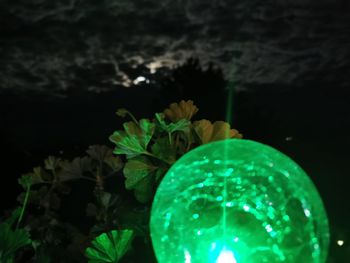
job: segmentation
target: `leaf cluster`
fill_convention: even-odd
[[[103,225],[112,224],[109,220],[112,218],[111,209],[116,209],[118,196],[116,194],[105,191],[104,187],[106,180],[116,175],[121,170],[124,165],[120,157],[113,155],[113,150],[106,146],[102,145],[93,145],[88,148],[84,157],[77,157],[72,160],[67,160],[51,156],[44,160],[44,165],[33,168],[32,172],[24,174],[19,178],[18,182],[23,188],[25,192],[19,195],[17,199],[22,204],[23,208],[28,204],[27,215],[25,219],[26,228],[33,236],[36,240],[32,246],[35,251],[35,260],[38,261],[48,258],[47,253],[52,257],[58,258],[62,255],[55,255],[61,249],[72,249],[78,252],[82,249],[83,243],[90,238],[89,234],[85,235],[76,227],[71,224],[67,223],[61,221],[59,214],[64,208],[61,207],[61,200],[63,196],[68,196],[71,192],[71,182],[85,180],[93,184],[95,189],[93,193],[94,201],[87,204],[87,212],[93,207],[96,213],[93,214],[95,223]],[[5,250],[11,252],[8,247],[4,247]],[[7,235],[11,233],[5,229]]]
[[[170,104],[168,108],[155,114],[153,119],[137,119],[126,109],[118,109],[117,115],[124,118],[129,116],[132,120],[124,122],[122,129],[115,131],[109,138],[115,145],[114,149],[101,145],[90,146],[84,156],[68,160],[52,156],[45,159],[43,165],[33,168],[32,172],[22,175],[18,181],[25,191],[18,197],[21,207],[13,211],[12,215],[0,224],[0,262],[12,263],[18,252],[29,246],[34,251],[33,262],[54,262],[68,262],[67,256],[62,251],[69,255],[69,262],[86,262],[86,258],[91,262],[118,262],[132,246],[133,240],[140,240],[146,250],[152,250],[148,228],[151,202],[158,185],[165,174],[174,162],[187,152],[200,145],[221,139],[241,138],[241,134],[224,121],[191,120],[199,110],[190,100]],[[72,194],[72,183],[84,181],[93,184],[93,192],[86,192],[82,197],[86,203],[86,216],[93,220],[93,225],[88,233],[81,231],[77,225],[61,221],[60,212],[64,209],[62,199]],[[117,190],[108,190],[109,178],[118,178],[122,171],[125,189],[133,191],[134,199]],[[143,255],[139,255],[135,262],[144,261]],[[87,197],[93,195],[93,201]]]
[[[31,192],[29,203],[44,209],[48,213],[52,210],[58,210],[60,207],[60,196],[69,194],[71,190],[69,184],[69,182],[76,180],[86,180],[94,182],[99,187],[103,189],[104,180],[117,172],[123,167],[123,163],[118,156],[113,156],[111,149],[106,146],[97,145],[93,145],[86,151],[87,155],[82,157],[77,157],[70,161],[52,156],[50,156],[44,160],[44,165],[33,168],[32,172],[23,175],[19,180],[19,184],[25,189],[30,184],[35,188]],[[24,199],[24,193],[17,198],[22,203]]]
[[[232,138],[242,138],[236,129],[231,129],[229,123],[222,121],[217,121],[213,123],[205,119],[197,121],[191,121],[192,117],[198,112],[198,109],[191,100],[187,101],[182,100],[180,103],[173,103],[166,109],[162,112],[156,113],[154,119],[142,119],[138,121],[130,112],[125,109],[118,109],[117,115],[124,117],[128,115],[132,117],[132,121],[123,123],[123,130],[117,130],[109,138],[115,145],[114,153],[117,155],[125,155],[127,160],[123,170],[125,178],[125,185],[126,189],[133,190],[137,200],[142,203],[148,203],[152,200],[156,188],[165,173],[176,160],[190,150],[200,145],[213,141]]]

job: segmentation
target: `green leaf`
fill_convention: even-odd
[[[143,153],[145,150],[140,144],[137,137],[135,136],[129,136],[123,131],[115,131],[111,137],[110,135],[110,140],[116,144],[116,146],[113,152],[116,154],[125,154],[131,157],[133,157]]]
[[[123,171],[125,178],[126,176],[125,187],[130,190],[134,189],[135,196],[137,200],[143,203],[148,202],[151,198],[153,194],[154,180],[154,172],[156,171],[157,167],[151,164],[148,159],[144,157],[140,158],[129,160],[126,164]]]
[[[115,172],[119,171],[122,167],[123,169],[123,163],[121,159],[120,160],[119,156],[113,157],[115,156],[112,156],[107,158],[103,161]]]
[[[26,189],[32,185],[32,175],[30,174],[24,174],[26,175],[22,175],[18,180],[18,183],[25,189]]]
[[[59,165],[61,161],[61,159],[59,158],[57,158],[53,156],[50,156],[44,161],[45,165],[45,169],[53,171],[56,170],[56,169]]]
[[[12,259],[17,250],[27,245],[31,244],[31,240],[30,239],[29,234],[26,230],[22,229],[12,230],[9,224],[5,223],[1,223],[3,224],[0,224],[0,262],[5,262]]]
[[[145,150],[151,139],[154,132],[155,126],[155,124],[146,119],[142,119],[139,121],[139,125],[142,131],[141,141],[141,145],[142,145]]]
[[[113,156],[113,150],[108,147],[104,145],[91,145],[93,146],[89,146],[88,150],[86,152],[92,159],[103,162],[106,159],[112,156]]]
[[[152,146],[151,149],[152,153],[160,159],[166,161],[166,162],[171,164],[175,162],[176,160],[176,149],[174,149],[172,145],[170,145],[168,138],[164,137],[163,138],[159,138]]]
[[[150,208],[151,207],[142,205],[140,206],[136,206],[129,204],[130,205],[120,207],[119,211],[120,215],[120,220],[122,223],[122,227],[125,228],[129,229],[133,229],[135,236],[141,236],[145,238],[149,235],[149,224],[150,212]]]
[[[116,113],[116,115],[121,116],[119,117],[125,118],[126,116],[129,112],[127,109],[123,108],[119,108]]]
[[[152,198],[154,194],[154,183],[155,181],[154,176],[148,176],[139,181],[139,182],[135,188],[134,191],[135,198],[141,203],[145,203],[149,202]]]
[[[51,173],[49,173],[43,169],[43,168],[39,166],[40,167],[35,167],[34,166],[33,171],[34,172],[27,174],[32,176],[33,182],[31,183],[35,184],[40,183],[51,181],[52,181],[53,178]]]
[[[159,182],[163,177],[168,170],[170,168],[161,167],[156,171],[155,176],[155,180],[158,184]]]
[[[117,262],[123,257],[130,247],[134,234],[132,230],[127,229],[119,231],[115,230],[105,233],[104,233],[95,238],[92,242],[92,246],[86,249],[85,254],[88,259],[90,263],[116,262]]]
[[[153,123],[146,119],[139,120],[139,126],[133,122],[127,122],[123,124],[124,130],[126,131],[116,131],[111,135],[109,139],[116,145],[114,152],[116,154],[126,154],[129,158],[134,157],[143,153],[147,152],[147,147],[153,135],[155,127],[154,123]]]
[[[123,171],[124,175],[126,178],[125,185],[127,189],[135,189],[140,182],[145,178],[151,175],[157,168],[150,163],[147,158],[140,158],[136,159],[133,159],[128,161],[125,166]]]
[[[58,174],[60,181],[65,181],[77,179],[81,178],[85,172],[91,172],[91,160],[90,158],[85,156],[85,157],[80,158],[80,157],[75,158],[72,162],[67,161],[63,161],[61,165],[62,169]]]
[[[159,113],[156,113],[155,115],[158,122],[158,124],[160,127],[160,128],[169,133],[172,133],[176,131],[186,131],[189,127],[191,123],[190,121],[186,119],[182,119],[178,121],[175,123],[166,124],[165,120],[164,122],[164,118],[163,114]]]

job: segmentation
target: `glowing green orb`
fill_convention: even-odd
[[[156,193],[152,208],[150,228],[153,245],[159,263],[260,263],[264,262],[313,263],[326,263],[329,240],[328,221],[322,201],[314,185],[304,171],[292,160],[280,152],[268,146],[249,140],[230,139],[203,145],[187,153],[172,166],[162,181]]]

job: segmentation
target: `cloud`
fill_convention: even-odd
[[[1,58],[4,63],[0,72],[3,89],[32,90],[54,90],[58,92],[81,88],[100,92],[113,89],[118,85],[131,86],[134,78],[121,66],[127,64],[133,69],[143,64],[153,74],[161,68],[170,69],[185,62],[191,56],[198,57],[204,68],[211,62],[222,68],[226,78],[236,80],[238,88],[245,89],[255,85],[267,85],[272,84],[301,86],[308,82],[324,80],[340,79],[349,65],[350,50],[347,45],[349,37],[350,12],[342,11],[340,1],[277,1],[273,0],[261,1],[203,0],[142,0],[138,1],[124,0],[87,1],[69,0],[52,1],[36,0],[7,1],[7,13],[2,19],[2,25],[12,24],[0,30],[8,36],[2,40],[2,49]],[[345,82],[339,83],[341,87],[350,85]]]

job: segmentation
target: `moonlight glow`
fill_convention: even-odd
[[[322,202],[314,185],[302,169],[292,160],[278,151],[268,146],[248,140],[231,139],[203,145],[187,153],[174,164],[163,179],[158,189],[152,206],[151,223],[151,236],[157,258],[160,263],[179,263],[183,262],[210,263],[220,262],[235,263],[285,262],[322,263],[326,262],[329,239],[328,221]]]

